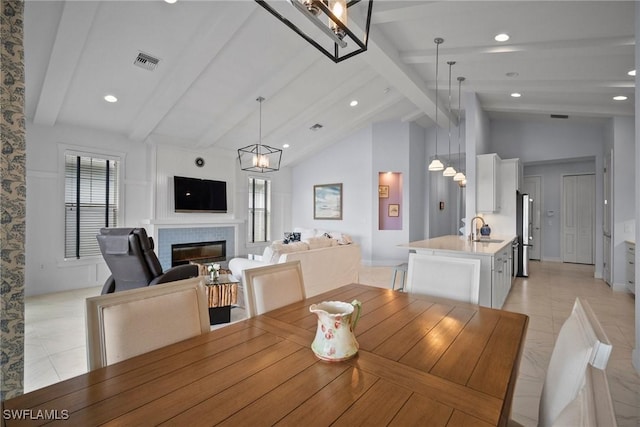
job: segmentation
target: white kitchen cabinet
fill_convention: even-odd
[[[635,294],[635,243],[626,242],[626,285],[628,290],[634,294]]]
[[[418,253],[430,255],[448,256],[462,258],[479,259],[481,263],[480,268],[480,280],[479,305],[495,308],[502,308],[511,288],[512,272],[512,245],[513,237],[506,238],[500,243],[473,242],[454,236],[443,236],[419,242],[412,242],[407,246]]]
[[[497,308],[502,308],[511,288],[512,271],[511,250],[511,245],[509,241],[509,244],[498,252],[492,257],[492,307]]]
[[[501,158],[495,153],[485,154],[476,156],[476,176],[477,180],[476,187],[476,211],[482,213],[498,212],[500,209],[500,176]]]

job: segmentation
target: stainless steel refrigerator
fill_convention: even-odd
[[[519,249],[518,253],[517,276],[522,277],[529,277],[529,253],[532,247],[535,243],[532,234],[532,219],[533,201],[528,194],[522,194],[517,191],[517,210],[516,208],[517,216],[516,221]]]

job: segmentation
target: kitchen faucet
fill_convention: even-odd
[[[474,216],[476,217],[473,217],[470,224],[471,228],[471,233],[470,237],[472,241],[480,241],[480,236],[479,229],[474,226],[474,222],[477,218],[478,219],[482,222],[482,226],[486,225],[483,219],[483,218],[479,216]]]

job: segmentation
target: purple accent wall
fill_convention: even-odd
[[[388,186],[388,198],[379,197],[379,230],[402,230],[402,220],[404,207],[402,201],[402,174],[395,172],[380,172],[379,177],[378,184],[382,186]],[[398,205],[398,217],[389,216],[389,205]]]

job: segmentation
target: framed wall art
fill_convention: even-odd
[[[388,207],[388,216],[391,217],[399,217],[399,204],[389,204]]]
[[[339,183],[332,184],[314,185],[314,219],[319,219],[342,220],[342,184]]]
[[[388,198],[389,196],[389,186],[387,185],[379,185],[379,198]]]

